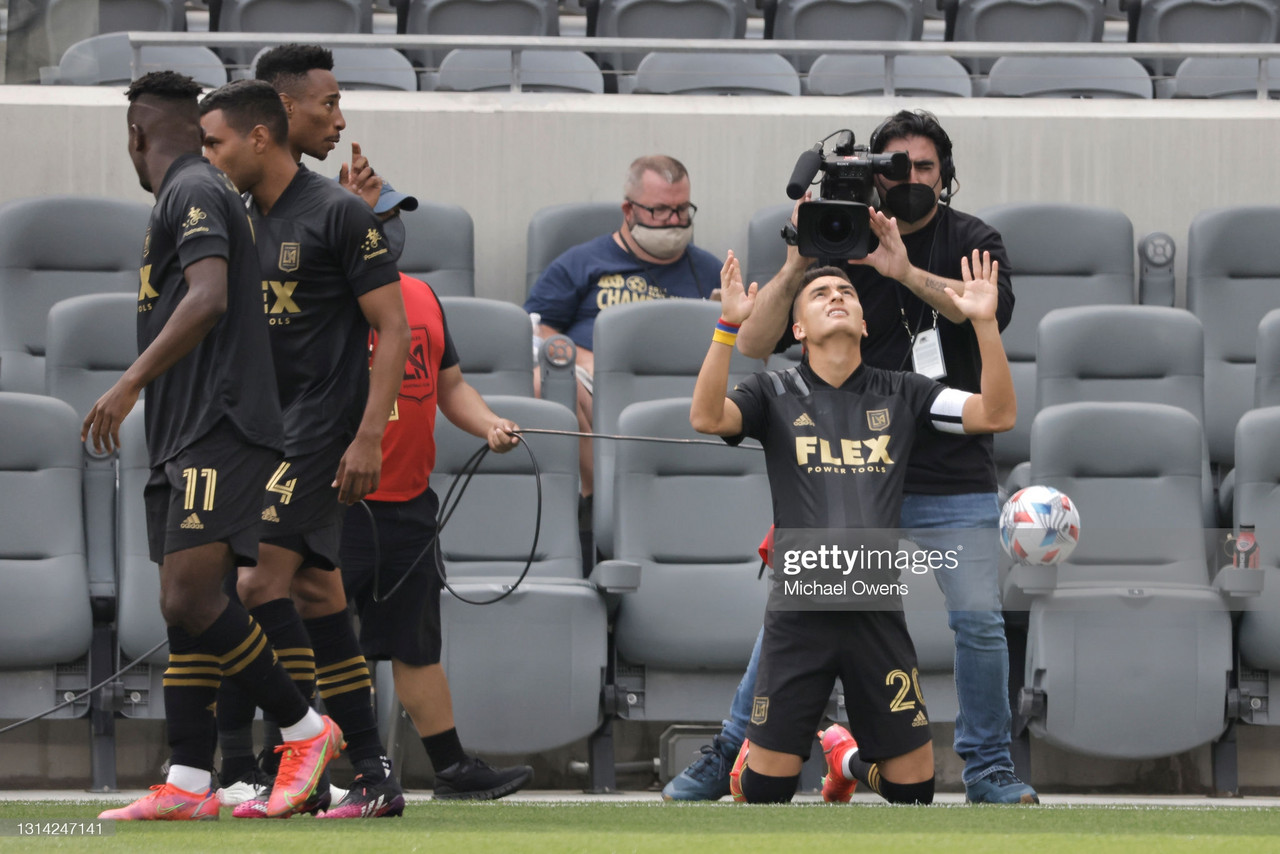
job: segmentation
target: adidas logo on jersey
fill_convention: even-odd
[[[199,530],[203,530],[204,526],[196,514],[193,513],[180,523],[180,529]]]
[[[929,722],[922,709],[920,710],[913,721],[912,727],[928,726]]]
[[[815,423],[807,413],[802,413],[802,415],[793,422],[793,426],[800,427],[812,427],[816,426]]]
[[[270,506],[261,512],[261,520],[264,521],[278,523],[280,520],[274,506]]]

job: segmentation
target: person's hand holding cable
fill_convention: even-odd
[[[490,449],[497,453],[505,453],[511,450],[520,440],[519,434],[520,428],[516,423],[506,419],[497,418],[491,426],[487,435],[487,441]]]

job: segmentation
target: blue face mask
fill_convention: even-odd
[[[885,212],[901,221],[910,224],[917,222],[927,216],[938,203],[931,186],[918,183],[904,183],[895,186],[888,190],[883,199],[883,207]]]

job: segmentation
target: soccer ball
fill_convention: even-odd
[[[1068,496],[1049,486],[1034,485],[1019,490],[1006,503],[1002,511],[999,526],[1002,546],[1007,554],[1022,565],[1052,565],[1063,561],[1072,553],[1079,539],[1079,514]]]

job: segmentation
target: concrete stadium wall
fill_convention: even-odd
[[[350,92],[342,100],[348,126],[342,146],[323,163],[309,165],[330,176],[349,155],[348,141],[360,142],[376,169],[401,189],[423,198],[464,205],[476,222],[478,296],[521,302],[524,294],[526,228],[531,213],[546,205],[571,201],[621,201],[621,185],[628,162],[642,154],[660,152],[678,157],[689,167],[698,215],[695,241],[718,255],[731,247],[744,254],[747,222],[756,208],[786,200],[783,189],[798,154],[832,131],[850,127],[862,143],[882,117],[902,107],[923,107],[936,112],[954,140],[960,188],[955,207],[971,212],[1005,202],[1044,201],[1088,204],[1120,209],[1132,219],[1136,235],[1165,230],[1177,241],[1180,288],[1188,224],[1197,211],[1213,207],[1277,203],[1280,198],[1280,157],[1275,156],[1280,103],[1250,101],[1155,101],[968,99],[698,97]],[[6,174],[0,184],[0,201],[35,195],[71,193],[151,199],[138,185],[125,152],[125,100],[115,88],[0,86],[0,143]]]

